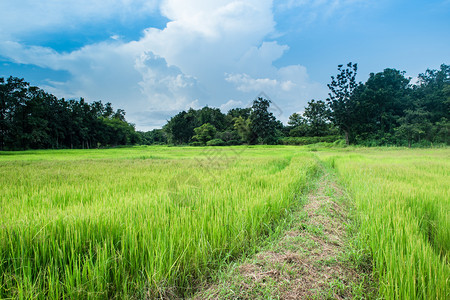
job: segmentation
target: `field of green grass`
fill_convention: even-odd
[[[320,152],[319,157],[336,169],[338,175],[347,189],[354,204],[358,223],[360,248],[368,250],[373,260],[374,273],[379,282],[379,294],[386,299],[450,299],[450,268],[449,264],[450,236],[450,149],[405,149],[373,148],[371,149],[356,149],[350,152]]]
[[[222,264],[250,249],[288,210],[292,203],[318,172],[317,162],[311,154],[291,148],[256,147],[208,148],[142,147],[125,149],[10,152],[0,154],[0,220],[0,298],[16,297],[23,298],[98,298],[155,297],[166,293],[177,294],[189,293],[189,288]]]
[[[359,250],[367,252],[371,259],[382,297],[389,299],[444,299],[449,296],[450,200],[450,149],[331,148],[286,146],[222,147],[175,147],[156,146],[110,149],[0,152],[0,298],[81,298],[143,298],[190,294],[197,284],[205,280],[222,265],[248,251],[276,226],[277,222],[289,213],[290,207],[321,171],[320,163],[328,164],[336,170],[337,176],[352,198],[358,230]]]

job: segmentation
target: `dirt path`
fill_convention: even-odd
[[[303,207],[299,206],[294,212],[292,222],[281,237],[263,249],[253,257],[232,265],[219,279],[219,283],[196,295],[195,299],[337,299],[366,298],[364,277],[352,261],[349,243],[350,236],[346,227],[349,221],[345,196],[342,190],[338,187],[330,174],[325,172],[317,183],[317,188],[310,192]]]

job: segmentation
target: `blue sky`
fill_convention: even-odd
[[[330,77],[336,73],[337,65],[351,61],[359,64],[358,79],[365,82],[370,72],[378,72],[386,68],[397,68],[413,78],[428,68],[437,69],[443,63],[450,64],[450,1],[356,0],[245,0],[20,0],[1,0],[0,5],[0,77],[17,76],[60,97],[71,98],[83,97],[89,101],[100,100],[112,103],[115,108],[123,108],[127,113],[127,120],[136,124],[136,129],[145,130],[161,127],[171,116],[184,109],[208,106],[221,108],[224,112],[233,107],[246,107],[262,91],[278,106],[275,113],[284,123],[293,112],[301,112],[310,99],[326,99]]]

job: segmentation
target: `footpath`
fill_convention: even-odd
[[[194,299],[371,299],[376,297],[370,273],[370,262],[362,269],[358,252],[352,244],[352,230],[351,219],[349,215],[350,208],[348,198],[340,187],[336,183],[332,174],[324,170],[322,176],[317,180],[316,185],[303,199],[303,205],[299,205],[292,213],[289,224],[278,238],[264,246],[258,253],[241,261],[231,264],[218,276],[216,283],[212,285],[195,295]]]

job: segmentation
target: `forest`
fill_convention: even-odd
[[[182,111],[171,117],[163,127],[146,132],[136,131],[134,125],[126,121],[124,109],[114,110],[110,102],[103,104],[100,100],[89,103],[84,99],[74,100],[59,99],[55,96],[16,77],[0,78],[0,150],[91,148],[141,144],[145,145],[158,144],[209,146],[251,144],[291,144],[298,145],[321,142],[331,142],[372,146],[384,145],[413,146],[429,146],[439,144],[449,144],[450,118],[450,66],[442,64],[438,70],[428,69],[414,80],[405,76],[405,72],[389,68],[377,73],[371,73],[365,83],[356,81],[357,64],[351,62],[345,65],[338,65],[336,76],[331,76],[328,99],[310,100],[302,113],[291,113],[287,126],[277,119],[270,110],[271,100],[261,97],[255,98],[251,107],[230,109],[225,115],[220,109],[207,106],[197,110]]]

